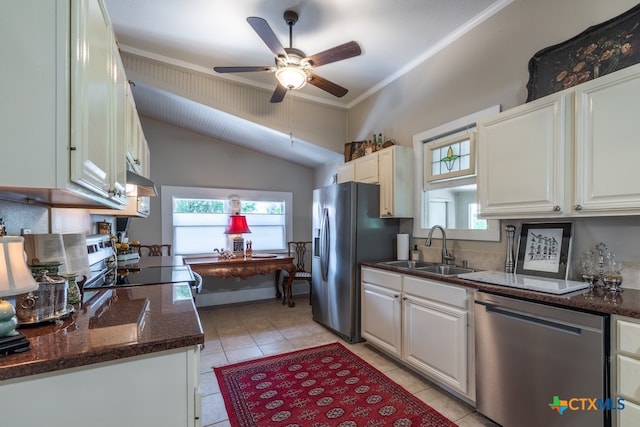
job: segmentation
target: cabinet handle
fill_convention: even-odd
[[[553,211],[555,212],[559,212],[561,210],[560,206],[557,205],[553,207]]]
[[[578,211],[582,210],[582,206],[580,205],[575,205],[574,210]]]
[[[407,301],[405,300],[408,300],[408,297],[404,296],[403,299],[403,300]]]
[[[394,297],[395,298],[399,298],[400,295],[399,294],[395,294]]]

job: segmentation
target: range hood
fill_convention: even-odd
[[[149,179],[129,170],[128,169],[126,178],[127,180],[127,185],[133,185],[137,187],[137,195],[142,196],[157,197],[157,191],[154,182]]]

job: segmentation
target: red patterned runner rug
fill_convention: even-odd
[[[325,345],[220,367],[214,368],[225,403],[231,425],[235,427],[262,426],[305,427],[309,426],[320,427],[390,426],[399,427],[419,426],[426,427],[457,426],[434,409],[424,403],[339,343]]]

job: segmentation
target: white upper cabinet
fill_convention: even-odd
[[[374,153],[354,160],[354,177],[356,182],[371,183],[375,184],[379,183],[379,166],[378,162],[379,158],[378,153]]]
[[[116,122],[115,93],[113,70],[116,66],[113,56],[113,37],[107,17],[100,3],[93,1],[72,4],[71,49],[71,104],[71,181],[107,197],[112,189],[111,164],[112,141],[118,136],[114,126]],[[75,108],[76,104],[85,108]]]
[[[640,158],[640,145],[637,140],[640,133],[640,69],[636,66],[597,79],[578,87],[576,94],[576,134],[575,161],[575,200],[573,207],[576,212],[584,215],[615,213],[640,213],[640,168],[637,163]]]
[[[413,216],[413,172],[412,150],[406,147],[400,146],[392,146],[379,151],[378,154],[379,176],[380,192],[380,217],[396,217],[405,218]]]
[[[338,183],[351,181],[376,184],[380,184],[380,216],[387,218],[408,218],[413,216],[413,170],[412,149],[402,146],[394,145],[346,163],[338,167],[337,179]]]
[[[482,216],[521,215],[554,215],[561,214],[564,184],[563,166],[565,141],[565,96],[557,95],[548,97],[511,109],[492,118],[478,123],[478,195]]]
[[[534,218],[625,215],[640,213],[640,170],[637,166],[637,159],[640,154],[640,145],[635,142],[640,131],[640,104],[636,101],[640,93],[640,66],[636,65],[545,97],[499,114],[478,124],[478,196],[481,207],[481,216],[489,218]]]
[[[355,181],[355,167],[354,162],[347,162],[342,164],[338,167],[336,183],[342,183],[346,182]]]
[[[101,0],[71,0],[51,2],[26,0],[0,3],[0,24],[4,36],[0,41],[5,57],[12,59],[2,66],[0,83],[3,97],[15,101],[3,103],[0,124],[5,140],[12,142],[11,156],[22,161],[6,162],[0,173],[0,193],[12,200],[37,202],[57,206],[106,206],[118,208],[125,202],[127,128],[126,121],[126,79],[106,10]],[[24,161],[30,166],[25,170]]]

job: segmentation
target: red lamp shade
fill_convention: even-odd
[[[246,221],[246,217],[242,215],[231,215],[229,218],[229,222],[225,234],[238,234],[251,233],[251,232]]]

